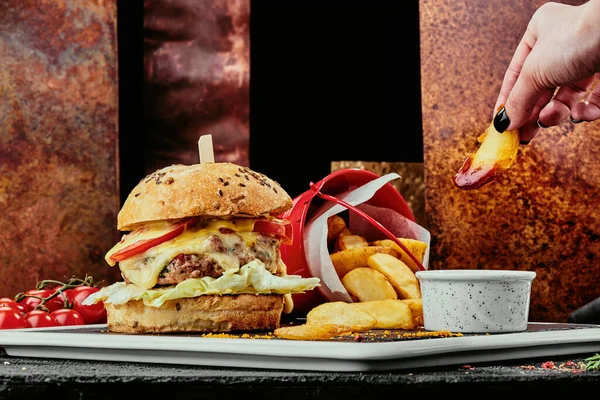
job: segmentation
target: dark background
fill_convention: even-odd
[[[276,180],[294,197],[307,189],[310,182],[319,180],[329,173],[331,161],[349,160],[423,162],[421,121],[418,0],[398,2],[378,1],[305,0],[301,1],[252,0],[251,4],[250,71],[250,167]],[[142,109],[143,3],[119,0],[118,15],[120,119],[121,189],[123,199],[143,176],[144,119]]]

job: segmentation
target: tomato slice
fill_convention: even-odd
[[[169,240],[173,239],[181,234],[186,230],[188,226],[194,222],[194,219],[189,219],[174,225],[173,229],[162,235],[156,238],[140,240],[116,252],[109,257],[112,261],[119,262],[135,255],[146,251],[151,248]]]
[[[274,220],[257,220],[254,225],[253,231],[264,234],[268,234],[273,235],[282,240],[282,244],[291,244],[293,239],[293,230],[291,222],[287,220],[279,219]]]

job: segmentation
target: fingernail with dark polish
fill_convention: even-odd
[[[520,145],[527,145],[531,142],[529,141],[521,140],[520,143]]]
[[[569,118],[572,123],[577,124],[585,121],[582,120],[578,120],[574,119],[571,115]]]
[[[543,129],[546,129],[550,127],[548,126],[547,126],[541,123],[539,119],[537,121],[538,128],[539,127]]]
[[[497,114],[494,119],[493,123],[495,128],[499,133],[503,133],[508,127],[510,125],[510,121],[508,117],[504,107],[497,113]]]

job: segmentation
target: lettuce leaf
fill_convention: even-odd
[[[131,300],[143,300],[144,304],[148,306],[160,307],[165,301],[181,298],[189,298],[204,295],[242,294],[274,294],[301,293],[315,288],[320,282],[319,278],[304,278],[298,275],[278,276],[273,275],[264,268],[264,264],[257,259],[240,268],[238,273],[224,275],[218,278],[206,277],[188,279],[176,285],[158,289],[146,289],[123,282],[118,282],[101,289],[84,300],[83,304],[90,305],[100,301],[117,305],[126,303]]]

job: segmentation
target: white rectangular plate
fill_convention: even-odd
[[[375,371],[466,364],[507,360],[600,353],[600,325],[555,324],[551,323],[530,323],[527,331],[515,333],[403,339],[393,335],[386,335],[374,340],[367,334],[364,341],[304,341],[269,338],[236,338],[208,337],[202,335],[128,335],[107,332],[106,325],[97,325],[0,331],[0,344],[10,356],[175,364],[268,369],[327,371]]]

